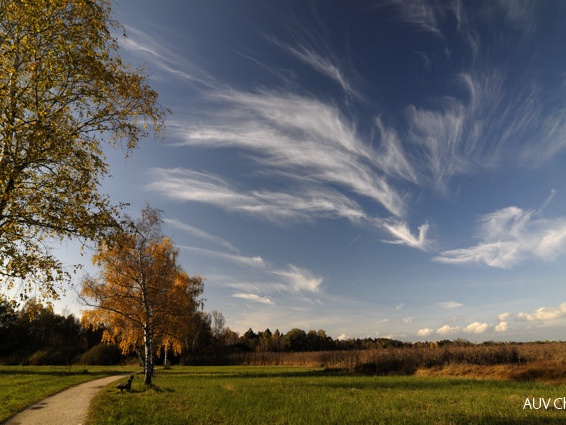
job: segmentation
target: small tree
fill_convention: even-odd
[[[137,352],[144,367],[145,383],[150,386],[154,367],[154,357],[160,348],[171,349],[177,354],[181,353],[186,327],[200,304],[198,297],[203,292],[203,279],[199,276],[189,277],[177,263],[178,250],[174,247],[171,240],[161,234],[161,213],[147,206],[142,212],[141,217],[126,231],[117,232],[112,244],[102,243],[92,261],[102,269],[99,278],[86,277],[83,281],[81,295],[86,304],[95,307],[84,314],[82,319],[94,326],[105,325],[103,340],[118,344],[124,354],[132,351]]]
[[[214,309],[210,314],[211,318],[211,330],[213,338],[217,341],[222,341],[225,331],[225,319],[222,313]]]
[[[305,331],[297,328],[293,328],[283,336],[283,351],[295,352],[308,351],[307,335]]]
[[[69,274],[47,247],[51,240],[79,237],[84,240],[100,240],[107,228],[114,226],[117,207],[111,205],[108,198],[98,192],[100,179],[108,174],[108,165],[102,150],[102,144],[109,141],[113,145],[123,140],[128,151],[135,148],[140,138],[148,135],[150,126],[157,135],[162,130],[165,111],[157,102],[157,94],[148,84],[144,73],[123,63],[118,53],[118,42],[110,32],[119,26],[111,18],[111,9],[109,0],[0,0],[0,283],[3,290],[25,281],[21,295],[24,299],[35,281],[42,297],[57,297],[55,283],[69,279]]]

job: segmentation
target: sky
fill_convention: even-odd
[[[205,276],[205,310],[222,312],[231,330],[323,329],[334,338],[392,338],[409,341],[429,341],[461,338],[473,341],[561,340],[566,334],[566,25],[566,3],[558,1],[489,0],[477,1],[362,0],[358,1],[258,0],[117,0],[113,2],[114,17],[123,24],[127,39],[118,34],[123,59],[145,69],[164,106],[170,108],[165,143],[144,140],[127,160],[122,150],[107,150],[112,175],[100,187],[115,202],[130,202],[127,212],[136,217],[146,203],[164,212],[164,231],[179,248],[179,262],[187,273]],[[62,254],[68,261],[90,262],[88,255],[78,258],[71,244]],[[70,293],[59,304],[72,310]]]

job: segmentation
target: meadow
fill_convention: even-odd
[[[175,366],[170,369],[158,371],[152,388],[144,387],[141,378],[135,379],[131,393],[121,392],[112,387],[105,388],[94,400],[89,413],[88,425],[111,424],[341,424],[546,424],[563,423],[566,419],[566,410],[562,410],[566,389],[564,384],[529,381],[525,382],[447,377],[399,376],[377,376],[357,375],[317,368],[257,366],[215,366],[195,367]],[[545,402],[549,408],[540,408]],[[530,401],[525,409],[526,400]]]
[[[157,369],[153,387],[145,387],[141,376],[136,376],[131,392],[120,392],[112,385],[104,389],[92,402],[89,417],[89,425],[110,424],[343,424],[546,424],[566,423],[566,344],[558,342],[532,343],[489,343],[477,345],[460,341],[447,344],[434,343],[364,350],[275,353],[252,352],[231,354],[223,358],[224,366],[177,366]],[[110,374],[138,371],[140,366],[77,366],[0,366],[0,423],[17,411],[68,386]]]
[[[2,389],[0,393],[0,423],[4,422],[6,419],[30,405],[62,390],[71,386],[112,374],[123,373],[134,370],[130,367],[114,367],[110,370],[108,366],[91,366],[87,369],[83,366],[0,366],[0,385]]]

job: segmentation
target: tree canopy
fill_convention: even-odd
[[[103,143],[125,146],[127,151],[135,148],[139,140],[150,133],[161,134],[166,110],[159,105],[156,92],[147,84],[147,75],[140,69],[131,69],[119,56],[118,41],[112,32],[119,29],[119,24],[111,19],[111,8],[108,0],[0,0],[0,289],[10,288],[16,282],[24,282],[23,297],[35,281],[44,297],[57,297],[56,283],[70,277],[49,248],[50,241],[76,237],[86,240],[99,240],[108,228],[114,226],[119,207],[111,205],[108,197],[99,193],[99,182],[109,171],[103,151]]]
[[[173,245],[172,241],[161,234],[161,219],[159,211],[146,207],[142,212],[141,216],[129,229],[116,235],[113,244],[101,243],[93,261],[101,270],[99,278],[88,277],[83,280],[82,295],[87,304],[96,307],[83,313],[83,319],[94,326],[105,325],[103,340],[118,344],[123,353],[137,352],[144,366],[145,384],[151,384],[155,354],[159,348],[172,349],[175,354],[179,354],[184,347],[185,338],[191,319],[200,305],[199,297],[203,290],[203,280],[199,275],[191,277],[177,264],[178,251]]]

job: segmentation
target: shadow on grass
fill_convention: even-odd
[[[249,378],[274,377],[301,377],[338,376],[356,376],[346,371],[334,369],[318,369],[297,367],[296,370],[289,370],[288,368],[276,366],[268,366],[268,371],[260,371],[264,366],[226,366],[226,370],[192,370],[188,368],[183,370],[175,371],[174,369],[170,370],[165,373],[156,374],[157,377],[164,376],[186,376],[195,377],[218,378],[232,377]],[[259,371],[253,371],[255,367]],[[236,370],[240,368],[243,370]]]
[[[244,380],[253,379],[271,379],[306,378],[308,382],[302,382],[301,385],[315,387],[325,387],[350,389],[354,386],[358,389],[394,389],[405,388],[413,390],[421,389],[426,390],[444,389],[448,387],[465,387],[471,385],[483,385],[492,387],[499,385],[505,386],[514,385],[510,381],[488,380],[478,381],[466,378],[450,377],[433,378],[429,377],[417,377],[413,375],[367,375],[355,374],[341,370],[315,370],[291,371],[287,370],[263,372],[256,372],[247,370],[239,372],[234,370],[220,371],[183,371],[168,373],[167,377],[185,377],[196,380],[201,379],[211,380],[240,379]],[[350,378],[345,380],[335,378]]]
[[[375,377],[394,377],[398,378],[409,377],[414,377],[414,374],[372,374],[352,373],[346,370],[338,369],[330,369],[300,370],[279,370],[275,367],[269,371],[251,371],[247,369],[243,371],[232,370],[220,371],[194,371],[188,370],[168,373],[158,376],[184,376],[198,378],[197,377],[218,379],[229,378],[250,378],[254,379],[261,378],[270,378],[307,377],[350,377],[354,378]],[[261,369],[261,366],[256,367]]]
[[[100,375],[123,375],[125,371],[111,369],[91,371],[85,368],[74,370],[69,369],[67,370],[46,370],[38,369],[36,370],[32,367],[22,367],[8,370],[4,369],[0,369],[0,376],[5,375],[29,375],[52,376],[64,376],[87,375],[97,376]]]
[[[150,385],[144,385],[141,387],[133,388],[129,391],[118,391],[116,392],[127,394],[142,394],[150,392],[159,393],[174,393],[176,389],[166,387],[162,387],[154,384]]]

